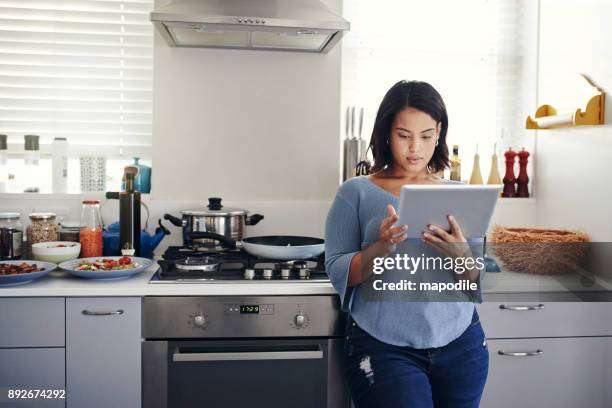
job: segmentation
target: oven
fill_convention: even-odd
[[[343,335],[345,316],[339,311],[339,299],[336,295],[285,296],[145,297],[143,303],[143,408],[214,408],[241,407],[348,408],[348,392],[343,373]]]

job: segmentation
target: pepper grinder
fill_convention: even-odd
[[[501,197],[516,197],[516,178],[514,174],[514,166],[515,160],[517,153],[510,148],[504,153],[505,159],[506,169],[504,179],[503,177],[504,189]]]
[[[496,144],[494,144],[494,151],[492,157],[491,168],[487,183],[488,184],[502,184],[502,182],[499,174],[498,165],[498,159],[496,147]]]
[[[528,185],[529,179],[527,171],[528,158],[530,154],[523,146],[522,151],[518,152],[519,162],[519,174],[517,178],[517,197],[529,197]]]
[[[474,157],[473,169],[471,175],[469,184],[483,184],[483,181],[480,169],[479,158],[478,149],[478,145],[476,145],[476,153]]]

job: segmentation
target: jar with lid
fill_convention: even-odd
[[[20,213],[4,212],[0,214],[0,260],[13,260],[21,258],[22,254],[23,229],[20,220]]]
[[[59,229],[56,220],[56,213],[32,213],[29,215],[30,221],[30,225],[27,226],[28,256],[31,256],[32,253],[31,248],[34,243],[58,241],[59,235]]]
[[[82,202],[82,207],[79,239],[81,244],[81,257],[95,257],[102,256],[103,252],[102,239],[102,225],[100,213],[100,205],[98,200],[86,200]]]
[[[61,241],[76,242],[80,242],[80,223],[76,221],[64,221],[60,223],[59,240]]]

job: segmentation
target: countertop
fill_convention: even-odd
[[[0,287],[0,297],[97,297],[112,296],[116,297],[131,296],[220,296],[245,295],[301,295],[332,294],[336,293],[330,283],[276,282],[271,283],[253,282],[192,284],[188,283],[170,284],[159,283],[153,284],[148,282],[159,266],[155,264],[140,274],[127,278],[115,280],[94,280],[75,277],[64,271],[55,271],[40,279],[23,285]]]
[[[221,296],[244,295],[308,295],[337,294],[331,283],[319,282],[272,282],[268,283],[258,282],[212,283],[181,283],[171,284],[159,283],[153,284],[148,282],[158,268],[156,264],[140,274],[129,278],[116,280],[92,280],[75,277],[64,271],[56,271],[36,281],[16,286],[0,287],[0,297],[73,297],[136,296]],[[533,275],[505,270],[497,273],[488,272],[483,279],[483,295],[528,294],[540,294],[561,293],[570,294],[593,293],[612,293],[612,282],[598,277],[576,274],[553,276]]]

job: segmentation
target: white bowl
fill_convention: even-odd
[[[32,254],[34,259],[47,262],[58,263],[78,258],[81,250],[81,244],[76,242],[62,241],[55,241],[53,242],[47,242],[37,243],[32,245]]]

